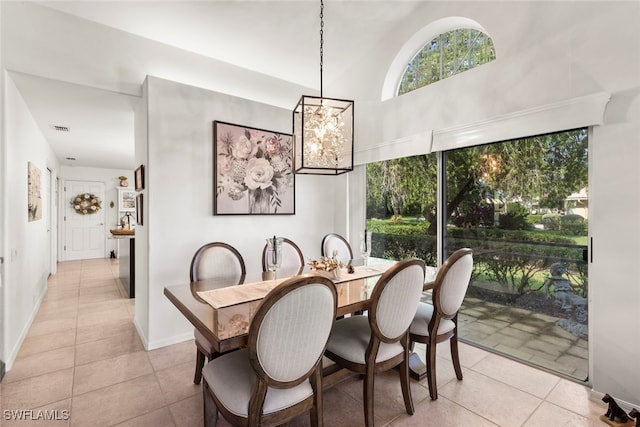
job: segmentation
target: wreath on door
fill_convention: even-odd
[[[95,213],[101,209],[101,201],[98,197],[93,194],[89,193],[81,193],[76,196],[72,199],[71,203],[76,213],[83,215]]]

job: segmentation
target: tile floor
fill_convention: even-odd
[[[134,310],[133,301],[124,297],[117,279],[117,261],[100,259],[60,263],[57,274],[49,279],[47,294],[11,370],[0,385],[1,426],[50,426],[202,426],[202,403],[201,388],[192,382],[195,360],[195,344],[190,341],[151,351],[145,351],[132,323]],[[426,381],[411,383],[416,412],[410,417],[404,411],[399,383],[394,373],[381,374],[376,379],[376,426],[506,426],[603,426],[598,417],[605,412],[604,403],[590,400],[588,389],[578,384],[464,344],[460,350],[465,380],[457,381],[450,362],[447,346],[439,346],[437,375],[439,394],[438,401],[430,401]],[[325,426],[363,426],[362,388],[360,380],[353,376],[325,392]],[[17,421],[9,416],[11,410],[33,410],[33,416],[43,409],[66,420]],[[309,421],[307,416],[292,421],[291,426],[307,426]],[[229,426],[224,420],[219,420],[218,426]]]

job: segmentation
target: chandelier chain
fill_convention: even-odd
[[[324,97],[323,96],[323,47],[324,41],[323,37],[324,23],[323,16],[324,5],[323,0],[321,0],[320,15],[320,98]]]

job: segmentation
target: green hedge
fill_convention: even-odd
[[[548,269],[553,262],[561,262],[565,264],[575,292],[583,296],[587,294],[587,271],[582,260],[582,252],[584,246],[576,245],[572,239],[552,231],[516,230],[507,230],[488,228],[469,228],[447,227],[445,242],[448,254],[462,247],[471,247],[474,251],[474,271],[472,279],[482,276],[483,280],[495,283],[497,289],[507,290],[517,295],[533,291],[539,291],[549,274]],[[402,223],[391,223],[387,221],[367,221],[368,230],[373,232],[371,256],[393,259],[421,258],[429,265],[437,265],[437,237],[427,234],[428,222]]]
[[[583,217],[579,215],[573,214],[569,214],[561,217],[560,224],[560,228],[562,232],[567,234],[572,235],[582,236],[587,235],[587,223]]]
[[[560,221],[561,215],[553,213],[549,213],[542,216],[542,224],[544,225],[544,229],[547,230],[552,230],[559,231],[560,229]]]

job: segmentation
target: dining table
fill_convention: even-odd
[[[225,353],[246,346],[250,323],[262,300],[271,290],[284,281],[300,273],[299,271],[280,271],[274,272],[250,271],[239,278],[223,278],[202,280],[194,282],[168,286],[164,287],[164,294],[170,301],[185,317],[212,345],[216,352]],[[371,293],[379,278],[395,261],[376,258],[369,258],[365,260],[352,260],[349,265],[353,266],[351,274],[345,269],[340,269],[338,273],[312,270],[306,265],[301,274],[319,274],[329,278],[334,282],[337,292],[337,310],[335,314],[339,317],[365,311],[369,308]],[[410,360],[411,376],[421,380],[426,374],[426,366],[415,353]],[[424,290],[431,289],[432,283],[425,283]],[[326,375],[335,372],[330,368],[325,370]]]

